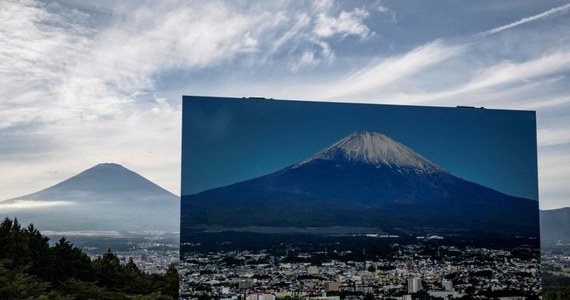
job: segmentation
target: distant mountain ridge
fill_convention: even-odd
[[[559,242],[566,243],[570,243],[570,207],[566,207],[562,208],[549,210],[541,210],[540,213],[541,235],[541,240],[543,244],[553,244]]]
[[[12,199],[11,200],[25,199],[28,200],[42,200],[46,201],[59,200],[65,200],[69,198],[82,201],[104,201],[113,200],[117,201],[134,200],[154,200],[163,199],[172,201],[179,197],[162,188],[144,177],[116,163],[101,163],[55,185],[37,192]]]
[[[41,226],[44,230],[65,231],[82,231],[89,230],[96,231],[107,230],[123,232],[150,231],[158,231],[179,232],[179,222],[180,202],[178,197],[138,174],[118,164],[112,163],[101,163],[55,185],[34,193],[0,202],[4,204],[19,203],[30,201],[45,203],[63,204],[51,206],[22,209],[14,209],[8,212],[10,216],[17,217],[27,223],[33,223],[37,226]]]
[[[182,226],[192,227],[202,224],[232,227],[255,226],[285,226],[306,227],[341,226],[375,227],[387,229],[427,227],[444,230],[461,230],[524,235],[538,237],[538,201],[510,196],[455,176],[402,144],[380,133],[364,131],[353,133],[310,157],[283,169],[267,175],[192,195],[182,195]]]

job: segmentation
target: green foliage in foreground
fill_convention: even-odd
[[[557,276],[550,272],[542,272],[543,300],[565,300],[570,299],[570,277],[564,276]]]
[[[120,264],[119,258],[109,249],[104,255],[92,261],[87,255],[64,238],[60,239],[56,244],[50,247],[48,243],[49,239],[41,234],[32,224],[25,228],[20,225],[17,219],[6,218],[0,224],[0,299],[63,299],[67,300],[76,299],[135,299],[139,300],[156,299],[178,299],[178,273],[175,267],[171,265],[165,274],[150,274],[140,271],[131,258],[127,264]]]
[[[554,288],[546,290],[545,291],[542,299],[545,300],[565,300],[570,299],[570,287],[565,287],[563,288]]]

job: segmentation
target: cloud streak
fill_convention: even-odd
[[[538,130],[538,144],[542,146],[548,146],[557,145],[570,144],[570,128],[545,128]]]
[[[528,104],[523,104],[515,102],[505,102],[505,98],[514,96],[511,94],[506,96],[504,92],[517,91],[510,85],[523,86],[531,85],[534,80],[540,80],[544,77],[551,77],[566,72],[570,71],[570,51],[564,50],[559,51],[531,60],[516,63],[516,62],[503,61],[476,71],[472,77],[466,82],[454,87],[440,91],[425,93],[411,94],[399,93],[391,96],[386,100],[393,103],[398,102],[403,102],[420,104],[447,103],[461,99],[456,105],[464,104],[484,106],[487,103],[496,104],[503,96],[502,104],[506,106],[528,108]],[[549,100],[551,105],[558,103],[565,103],[560,99],[556,100]],[[544,106],[549,104],[537,102],[537,106]],[[464,101],[472,101],[471,103]]]
[[[374,90],[377,91],[387,87],[398,81],[405,80],[409,77],[429,67],[445,61],[459,55],[465,51],[467,47],[463,45],[455,46],[446,45],[443,41],[436,41],[416,48],[405,54],[385,59],[379,62],[363,68],[333,84],[331,88],[323,95],[328,99],[336,99],[344,97],[353,96]]]
[[[566,13],[570,8],[570,3],[559,7],[550,9],[542,13],[532,16],[523,18],[517,21],[498,27],[492,29],[475,35],[477,37],[483,37],[501,32],[527,23],[546,18],[554,16],[554,15]]]
[[[0,202],[0,210],[4,212],[18,211],[23,210],[34,210],[42,208],[49,208],[75,205],[77,204],[70,201],[45,201],[23,200],[16,200],[9,203],[4,203]]]

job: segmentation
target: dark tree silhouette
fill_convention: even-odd
[[[133,299],[133,295],[137,299],[178,299],[178,273],[175,267],[171,265],[165,274],[149,274],[141,271],[131,258],[126,264],[122,265],[118,257],[110,249],[102,256],[92,261],[85,253],[63,237],[53,246],[49,247],[49,239],[31,224],[24,229],[16,219],[5,218],[0,224],[0,299]]]

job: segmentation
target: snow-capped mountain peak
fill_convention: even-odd
[[[315,160],[336,160],[341,159],[354,162],[360,162],[373,165],[377,167],[386,166],[393,168],[402,168],[400,167],[412,168],[420,171],[435,172],[433,171],[445,172],[445,170],[418,154],[409,148],[381,133],[369,131],[363,131],[359,132],[355,132],[338,141],[327,148],[300,162],[293,166],[295,168]]]

